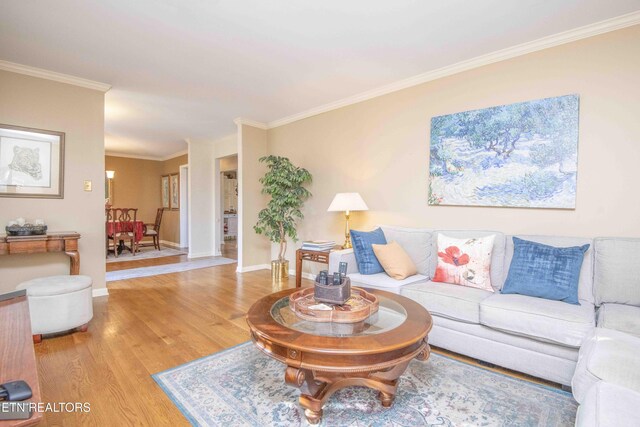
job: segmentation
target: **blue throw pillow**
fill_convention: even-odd
[[[384,271],[384,270],[375,255],[371,244],[388,244],[381,228],[378,228],[370,232],[365,232],[353,230],[350,230],[351,239],[358,268],[359,273],[365,275],[380,273]]]
[[[586,244],[582,246],[559,248],[513,237],[514,253],[509,269],[508,275],[501,293],[506,294],[518,294],[560,301],[578,305],[578,288],[580,272],[584,256],[590,245]]]

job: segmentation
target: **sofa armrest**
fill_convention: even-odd
[[[357,273],[358,271],[355,256],[353,249],[344,249],[330,252],[328,270],[330,274],[339,270],[339,262],[348,262],[347,270],[347,274]]]

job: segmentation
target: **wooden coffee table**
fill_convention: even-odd
[[[297,289],[289,289],[262,298],[251,307],[247,315],[247,322],[251,330],[253,340],[257,347],[270,356],[286,364],[285,383],[302,389],[299,401],[309,422],[314,425],[320,421],[324,404],[336,390],[351,386],[365,386],[379,391],[378,397],[385,408],[393,404],[399,378],[404,372],[412,359],[427,360],[431,352],[427,342],[427,335],[432,326],[431,316],[421,305],[407,298],[388,292],[366,289],[378,296],[380,303],[379,311],[364,322],[352,324],[323,323],[307,321],[297,317],[289,308],[289,295]]]

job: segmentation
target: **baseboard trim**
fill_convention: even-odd
[[[271,268],[269,264],[258,264],[260,265],[255,265],[243,267],[238,266],[236,270],[237,273],[243,273],[261,270],[267,269],[267,270]]]
[[[92,292],[92,297],[94,298],[98,297],[107,296],[109,295],[108,289],[106,287],[104,288],[93,289]]]
[[[182,248],[179,243],[169,241],[161,240],[160,239],[160,244],[174,248],[180,249]]]
[[[214,252],[209,252],[193,253],[189,252],[188,257],[190,259],[207,257],[216,256]]]
[[[315,280],[315,276],[314,275],[310,273],[302,272],[301,274],[301,278],[312,280]],[[289,275],[291,276],[295,276],[296,274],[295,270],[291,269],[289,271]]]

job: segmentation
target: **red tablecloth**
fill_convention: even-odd
[[[115,225],[115,232],[127,232],[131,231],[131,222],[107,222],[107,232],[108,236],[113,236],[114,230],[114,223]],[[144,221],[135,221],[135,241],[138,242],[142,239],[144,232]]]

